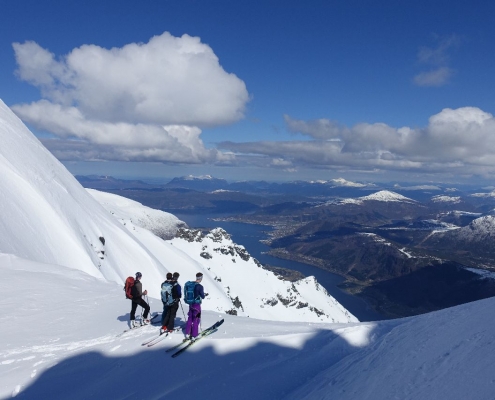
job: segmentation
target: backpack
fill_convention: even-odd
[[[126,279],[124,287],[125,294],[127,299],[132,299],[133,297],[131,293],[132,289],[134,285],[135,281],[134,277],[130,276]]]
[[[184,286],[184,300],[186,304],[194,304],[201,303],[201,299],[200,297],[196,298],[194,296],[194,290],[197,283],[197,282],[192,281],[188,281]]]
[[[174,303],[174,299],[172,293],[172,291],[176,283],[172,283],[168,281],[166,281],[162,283],[161,288],[161,294],[162,302],[166,305],[170,306]]]

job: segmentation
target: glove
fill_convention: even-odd
[[[144,290],[143,295],[147,295],[147,290]]]
[[[205,297],[206,297],[210,294],[207,293],[205,293]]]

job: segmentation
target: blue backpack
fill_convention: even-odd
[[[168,281],[166,281],[162,283],[161,288],[161,294],[162,302],[166,305],[170,306],[174,303],[174,299],[172,294],[172,290],[176,283],[172,283]]]
[[[184,299],[185,303],[190,304],[196,304],[201,303],[201,298],[198,296],[196,299],[194,296],[194,290],[197,283],[198,282],[190,281],[186,282],[186,283],[184,287]]]

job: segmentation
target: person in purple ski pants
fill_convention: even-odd
[[[190,304],[188,314],[188,318],[185,331],[186,335],[190,335],[190,339],[197,337],[199,333],[199,327],[201,315],[201,300],[205,298],[204,288],[201,284],[204,275],[200,272],[196,274],[196,278],[194,290],[194,298],[200,301],[197,303]]]

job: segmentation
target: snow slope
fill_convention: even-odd
[[[345,324],[307,323],[288,323],[237,317],[207,311],[203,313],[203,327],[208,326],[220,318],[226,319],[218,332],[202,340],[181,356],[173,360],[164,350],[181,340],[181,334],[176,334],[151,348],[141,346],[142,342],[156,334],[158,328],[149,326],[118,336],[126,327],[130,303],[124,299],[119,285],[97,279],[77,270],[27,261],[11,255],[0,255],[3,273],[10,278],[1,280],[1,305],[0,398],[39,399],[160,399],[165,398],[198,399],[295,399],[384,400],[493,399],[495,378],[492,366],[495,349],[495,322],[492,317],[495,299],[488,299],[420,316],[382,322]],[[184,316],[179,309],[177,323],[183,323]],[[18,287],[26,287],[25,293],[19,297]]]
[[[35,137],[4,103],[0,101],[0,141],[2,145],[0,151],[0,201],[2,206],[0,222],[0,252],[14,254],[20,257],[43,263],[56,264],[78,269],[93,276],[121,283],[129,275],[134,273],[137,265],[159,280],[167,271],[159,261],[150,254],[148,250],[135,240],[118,221],[90,196],[66,169]]]

